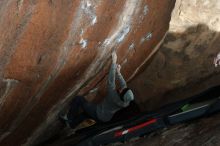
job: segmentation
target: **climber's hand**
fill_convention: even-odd
[[[117,56],[115,51],[113,52],[112,53],[112,62],[116,64],[117,60]]]
[[[117,72],[120,72],[121,68],[121,65],[119,64],[117,64]]]

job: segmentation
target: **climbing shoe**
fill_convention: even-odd
[[[59,115],[59,120],[66,126],[70,127],[67,116],[67,114],[62,114],[64,115],[60,114]]]

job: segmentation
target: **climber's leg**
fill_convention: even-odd
[[[70,121],[74,119],[75,119],[75,117],[79,115],[81,109],[82,111],[83,109],[83,105],[88,102],[86,100],[83,96],[76,96],[72,101],[70,105],[70,108],[67,114],[68,121],[69,119]]]
[[[74,129],[75,128],[82,122],[87,119],[89,119],[89,118],[85,113],[81,113],[80,115],[74,117],[74,119],[70,120],[68,120],[68,123],[70,127]]]
[[[96,108],[97,110],[97,105],[89,102],[87,102],[83,104],[83,110],[85,113],[86,114],[87,114],[89,118],[95,120],[97,123],[99,121],[97,117]]]

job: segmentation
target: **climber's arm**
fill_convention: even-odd
[[[120,71],[121,67],[120,65],[117,65],[117,79],[119,82],[121,90],[122,89],[127,88],[127,86],[126,82],[123,77]]]
[[[111,90],[113,89],[114,91],[115,87],[115,79],[116,69],[117,65],[116,67],[117,56],[115,52],[113,52],[112,55],[112,62],[109,73],[108,78],[108,89]]]

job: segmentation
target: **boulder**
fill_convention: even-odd
[[[122,66],[122,71],[126,79],[132,80],[138,72],[140,67],[157,51],[157,45],[163,38],[168,28],[171,14],[175,1],[171,0],[156,1],[150,0],[122,0],[118,1],[112,0],[105,1],[99,0],[5,0],[1,0],[0,3],[0,146],[33,145],[38,143],[45,133],[53,134],[54,132],[51,125],[57,120],[57,115],[68,103],[75,94],[85,94],[92,90],[105,81],[109,66],[111,51],[116,50],[119,62]],[[105,84],[97,90],[103,91]],[[102,99],[103,95],[96,98]]]
[[[220,84],[220,79],[219,75],[220,71],[220,67],[214,66],[214,61],[220,51],[220,35],[219,31],[220,27],[220,1],[216,0],[203,0],[205,1],[197,0],[177,0],[171,18],[169,30],[159,50],[143,68],[141,72],[130,82],[130,86],[134,91],[137,98],[136,99],[143,110],[152,110],[170,102],[172,102],[189,97],[213,86]]]

